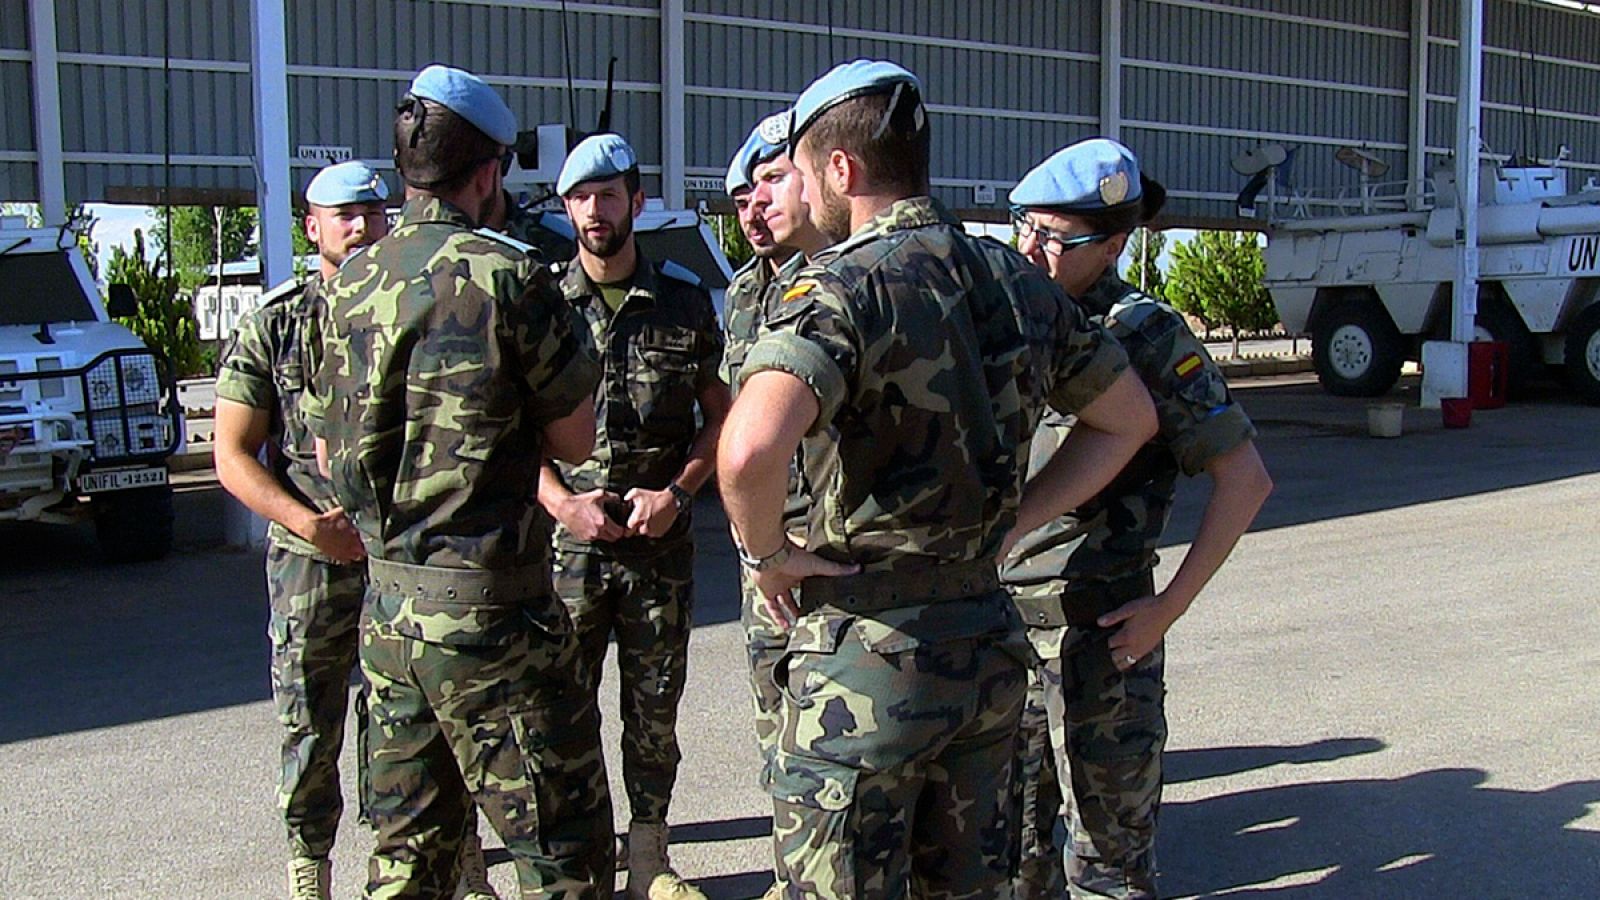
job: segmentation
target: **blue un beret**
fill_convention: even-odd
[[[409,93],[413,96],[441,104],[476,127],[496,143],[509,147],[516,143],[518,132],[515,116],[499,93],[476,75],[456,68],[435,64],[422,69],[410,84]]]
[[[773,159],[785,151],[791,110],[765,117],[753,130],[732,160],[725,181],[727,193],[731,196],[737,192],[753,186],[753,171],[755,167]]]
[[[1152,218],[1164,202],[1165,190],[1156,182],[1142,175],[1138,160],[1128,148],[1109,138],[1093,138],[1064,147],[1028,172],[1009,194],[1009,201],[1014,207],[1058,209],[1069,212],[1097,212],[1122,209],[1138,203],[1142,206],[1144,219]]]
[[[381,175],[365,163],[358,161],[348,161],[324,167],[313,177],[305,192],[305,199],[308,204],[323,207],[335,207],[349,204],[382,202],[388,198],[388,189]]]
[[[803,132],[828,110],[840,103],[857,97],[880,93],[899,92],[910,86],[918,104],[916,112],[918,130],[925,122],[921,106],[922,84],[913,73],[892,62],[860,59],[837,66],[811,83],[800,95],[796,102],[787,138],[792,145],[798,142]],[[890,115],[898,104],[890,103]]]
[[[636,155],[627,141],[617,134],[604,133],[589,136],[577,144],[569,154],[560,171],[556,185],[557,195],[564,196],[579,184],[587,181],[613,178],[639,166]]]

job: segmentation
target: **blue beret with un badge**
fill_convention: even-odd
[[[577,185],[587,181],[613,178],[638,167],[637,155],[626,140],[617,134],[604,133],[590,136],[578,143],[568,155],[559,174],[556,187],[558,195],[565,196]]]
[[[730,163],[725,182],[727,192],[730,196],[753,186],[753,168],[775,158],[786,151],[789,122],[791,111],[785,110],[762,120],[747,138]]]
[[[1063,148],[1029,171],[1008,195],[1013,207],[1054,209],[1065,212],[1091,213],[1139,207],[1145,220],[1153,217],[1165,201],[1165,188],[1141,172],[1139,161],[1128,148],[1116,141],[1105,138],[1091,138]]]
[[[499,93],[476,75],[456,68],[435,64],[422,69],[413,80],[408,91],[412,96],[434,102],[446,107],[477,128],[496,143],[509,147],[517,142],[518,130],[515,116]]]
[[[839,65],[815,80],[802,92],[796,102],[789,129],[788,140],[791,146],[798,143],[802,134],[823,114],[840,103],[859,97],[888,92],[894,95],[884,120],[877,129],[879,135],[887,128],[890,119],[906,97],[915,100],[913,130],[918,131],[925,125],[925,112],[921,103],[922,87],[919,79],[908,70],[892,62],[861,59]]]
[[[388,189],[381,175],[365,163],[358,161],[348,161],[324,167],[313,177],[305,192],[305,199],[308,204],[321,207],[335,207],[350,204],[360,204],[386,201],[388,194]]]

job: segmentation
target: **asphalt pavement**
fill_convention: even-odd
[[[1600,507],[1600,411],[1551,388],[1504,409],[1476,411],[1471,429],[1444,430],[1437,410],[1406,409],[1404,436],[1387,441],[1366,436],[1366,402],[1325,397],[1304,375],[1242,381],[1237,390],[1261,429],[1259,445],[1278,486],[1256,526],[1168,641],[1168,775],[1159,846],[1163,892],[1176,897],[1269,894],[1290,898],[1593,896],[1600,874],[1600,706],[1595,701],[1600,648],[1594,511]],[[0,527],[0,836],[0,897],[281,897],[284,843],[272,803],[277,725],[268,690],[265,596],[259,553],[220,548],[222,495],[207,471],[178,475],[179,549],[165,562],[113,567],[99,562],[90,528]],[[698,595],[689,682],[680,727],[685,756],[672,816],[675,862],[713,898],[757,897],[768,883],[770,805],[755,784],[756,759],[737,610],[735,562],[714,498],[697,504]],[[342,825],[335,857],[335,896],[356,897],[370,840],[351,818]],[[1205,483],[1185,482],[1164,554],[1163,581],[1198,523]],[[627,821],[616,757],[614,675],[605,698],[618,824]],[[515,896],[510,863],[487,829],[492,876],[504,896]],[[1415,400],[1415,378],[1405,379],[1394,397]]]

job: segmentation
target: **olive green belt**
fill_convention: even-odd
[[[368,558],[367,565],[370,586],[376,592],[438,602],[477,605],[499,605],[516,603],[549,594],[551,582],[548,567],[538,566],[494,570],[425,566],[373,558]]]
[[[1041,597],[1015,597],[1014,601],[1024,623],[1031,628],[1084,627],[1096,627],[1099,617],[1133,600],[1153,593],[1153,574],[1149,569],[1138,574],[1107,582],[1081,582],[1060,594]]]
[[[825,608],[851,614],[861,614],[922,605],[934,602],[967,598],[998,590],[1001,584],[993,559],[941,564],[909,571],[875,572],[844,576],[821,576],[804,579],[800,589],[800,604],[806,613]]]

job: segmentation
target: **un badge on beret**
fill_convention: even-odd
[[[1099,191],[1102,202],[1105,206],[1114,206],[1122,203],[1129,193],[1129,179],[1126,171],[1118,171],[1103,177],[1099,180]]]
[[[771,115],[762,120],[756,129],[761,140],[770,145],[782,145],[787,141],[791,114],[788,109],[781,113]]]

